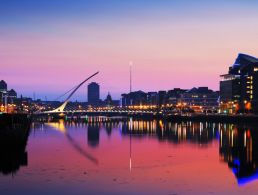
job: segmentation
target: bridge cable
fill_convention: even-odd
[[[78,86],[75,86],[68,91],[54,99],[53,101],[56,101],[66,95],[77,87]]]

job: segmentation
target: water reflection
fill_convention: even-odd
[[[98,165],[99,160],[94,152],[100,147],[103,141],[102,137],[104,132],[109,139],[116,132],[122,137],[127,139],[129,159],[129,169],[132,170],[133,149],[138,150],[132,146],[135,140],[147,138],[155,140],[159,142],[171,144],[170,146],[182,144],[191,144],[203,148],[208,148],[210,143],[214,141],[219,144],[219,149],[220,159],[223,163],[227,163],[235,176],[239,185],[245,184],[258,178],[257,161],[258,163],[258,132],[255,126],[247,125],[239,125],[201,122],[182,122],[178,123],[158,120],[134,120],[130,118],[113,118],[93,117],[86,121],[62,120],[55,122],[51,122],[33,127],[34,131],[48,129],[44,125],[56,130],[64,135],[67,141],[73,149],[94,165]],[[21,165],[27,165],[27,160],[26,145],[28,136],[26,137],[18,147],[6,147],[1,144],[0,152],[1,157],[0,166],[0,171],[4,174],[16,173]],[[75,136],[74,131],[77,127],[83,130],[79,135]],[[1,142],[4,143],[2,140],[8,140],[6,135],[1,135]]]
[[[87,124],[88,132],[88,145],[92,147],[97,147],[99,144],[100,136],[99,131],[101,127],[104,128],[109,136],[112,134],[112,130],[118,128],[123,136],[130,136],[130,155],[129,166],[131,171],[132,165],[132,156],[131,139],[139,139],[147,136],[156,139],[161,142],[167,141],[165,142],[176,144],[187,143],[191,143],[201,147],[207,147],[211,141],[218,138],[220,143],[219,152],[222,160],[228,163],[228,165],[232,170],[236,177],[239,185],[244,184],[254,179],[258,178],[257,164],[258,156],[258,141],[258,133],[255,129],[255,126],[236,125],[230,124],[224,124],[203,122],[179,122],[181,123],[166,122],[159,120],[148,121],[146,120],[134,120],[130,119],[122,120],[97,118],[99,119],[93,119]]]
[[[98,159],[81,147],[79,143],[76,142],[73,138],[68,132],[66,128],[66,126],[64,120],[60,120],[57,122],[50,122],[46,124],[61,132],[64,134],[68,141],[75,150],[87,159],[96,164],[98,164]],[[91,130],[93,135],[97,133],[95,132],[99,132],[99,128],[95,128]],[[70,126],[73,125],[77,126],[79,124],[77,123],[71,122],[73,123],[69,123]],[[93,143],[95,140],[92,142],[94,146],[97,144]],[[89,128],[88,131],[89,133]],[[94,137],[93,139],[95,139]],[[94,131],[95,130],[97,131]]]
[[[232,170],[236,177],[239,185],[241,185],[256,179],[258,179],[258,171],[257,167],[258,157],[258,134],[257,130],[254,126],[242,125],[234,126],[236,125],[223,125],[220,130],[220,151],[221,159],[228,163],[228,165]]]
[[[133,137],[140,137],[147,136],[156,137],[160,141],[166,141],[177,144],[185,142],[193,143],[201,145],[206,144],[212,141],[216,137],[218,128],[221,125],[213,123],[205,123],[187,122],[175,123],[169,122],[159,121],[153,120],[155,121],[134,121],[130,124],[129,120],[121,124],[122,128],[122,132],[124,135],[128,135],[131,133]]]
[[[92,123],[94,124],[88,125],[87,135],[89,136],[87,136],[88,140],[88,145],[91,147],[97,147],[99,144],[99,136],[100,124],[98,123]],[[108,133],[108,128],[106,128],[106,129]],[[111,133],[111,127],[110,129],[110,135]]]

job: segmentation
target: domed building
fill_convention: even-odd
[[[104,100],[106,105],[108,106],[112,106],[113,104],[112,98],[109,92],[108,93],[108,94],[105,100]]]

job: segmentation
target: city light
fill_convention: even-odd
[[[98,1],[86,0],[82,1],[64,0],[3,0],[0,4],[0,130],[0,194],[118,194],[248,194],[257,194],[258,184],[258,77],[258,33],[258,2],[244,1],[190,1],[102,0]]]

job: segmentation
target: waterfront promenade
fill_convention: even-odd
[[[119,118],[123,117],[126,118],[131,117],[135,119],[141,119],[145,120],[146,119],[150,119],[165,120],[174,122],[187,121],[212,122],[233,123],[258,123],[258,115],[250,114],[210,114],[192,113],[188,113],[182,114],[178,113],[170,114],[172,113],[149,112],[129,112],[123,111],[125,112],[112,111],[108,110],[110,111],[95,111],[73,112],[61,113],[44,114],[32,115],[32,118],[37,119],[44,119],[50,118],[55,119],[64,118],[85,119],[90,116],[96,116],[115,117]]]

